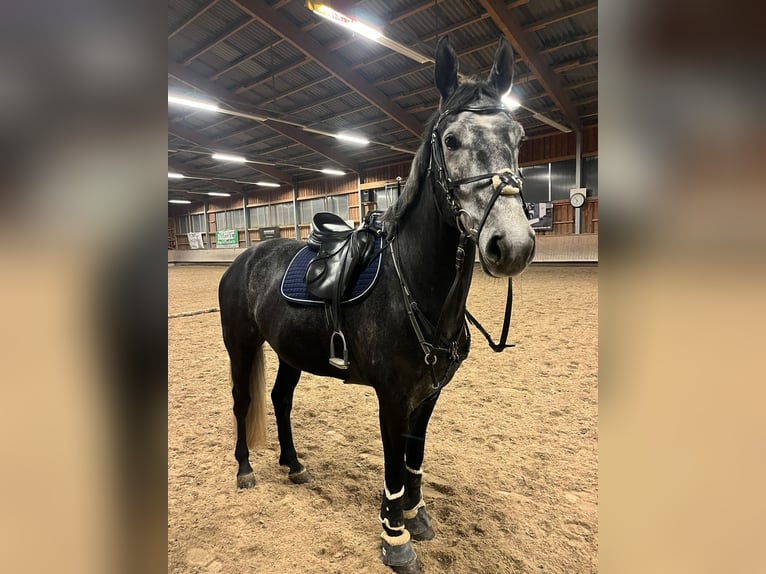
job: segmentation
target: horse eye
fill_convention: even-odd
[[[452,150],[456,150],[459,146],[459,143],[457,139],[454,135],[450,134],[445,137],[445,138],[444,142],[448,149]]]

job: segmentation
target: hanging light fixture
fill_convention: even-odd
[[[245,157],[241,156],[234,155],[222,153],[213,153],[211,157],[216,160],[220,161],[236,163],[245,163],[248,161]]]
[[[168,94],[168,102],[171,103],[208,111],[219,112],[222,110],[215,104],[208,102],[201,101],[175,96]]]

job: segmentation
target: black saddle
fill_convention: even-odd
[[[332,331],[330,343],[330,364],[341,369],[348,369],[348,351],[344,336],[341,330],[340,303],[352,288],[361,271],[365,269],[374,256],[376,238],[382,234],[382,226],[379,219],[383,212],[378,211],[369,213],[360,227],[352,228],[340,217],[332,213],[321,212],[314,215],[307,243],[308,247],[318,253],[310,263],[306,271],[305,279],[307,291],[324,300],[329,325]],[[340,357],[336,349],[336,342],[340,347]]]

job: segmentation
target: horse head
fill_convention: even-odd
[[[504,38],[500,40],[493,66],[486,81],[474,79],[458,81],[458,57],[444,36],[436,47],[435,82],[441,96],[440,107],[431,129],[431,168],[436,193],[441,192],[443,202],[448,205],[458,227],[476,242],[484,272],[497,277],[513,276],[523,271],[532,260],[535,248],[535,235],[526,215],[518,164],[518,150],[525,131],[501,103],[501,97],[510,90],[513,78],[513,50]]]

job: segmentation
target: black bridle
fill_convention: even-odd
[[[478,247],[479,237],[489,215],[500,195],[519,194],[523,208],[528,219],[530,215],[522,194],[523,180],[520,174],[513,173],[510,169],[499,172],[487,173],[455,180],[449,177],[446,165],[439,129],[442,120],[450,115],[465,112],[485,114],[502,113],[509,115],[503,106],[465,106],[453,110],[447,109],[438,116],[431,133],[431,151],[427,177],[431,178],[434,189],[440,189],[452,212],[459,235],[455,261],[456,269],[455,278],[442,307],[436,326],[432,325],[419,309],[404,280],[397,259],[397,249],[392,249],[392,257],[402,290],[409,318],[424,354],[424,361],[431,369],[433,389],[439,389],[446,383],[462,361],[467,357],[470,340],[470,334],[465,321],[462,329],[453,340],[443,342],[442,333],[447,310],[452,306],[459,292],[466,251],[466,243],[470,237]],[[493,194],[478,225],[471,225],[476,221],[459,205],[454,192],[459,186],[489,180],[493,187]],[[500,340],[496,343],[475,317],[465,309],[465,316],[485,337],[493,351],[500,352],[515,345],[507,343],[513,299],[512,282],[509,277],[504,319]],[[437,351],[446,353],[451,360],[442,378],[438,380],[433,367],[438,360]],[[416,314],[433,330],[432,343],[427,342]],[[439,201],[436,200],[438,210],[444,215]],[[462,333],[463,346],[459,342]]]
[[[487,173],[460,179],[454,181],[448,174],[439,130],[442,120],[450,115],[465,112],[484,114],[502,113],[510,117],[509,112],[502,106],[466,106],[453,110],[448,109],[441,113],[435,123],[431,133],[431,151],[428,172],[432,178],[434,185],[442,190],[445,200],[452,210],[455,216],[458,229],[477,241],[487,219],[499,196],[503,194],[509,188],[520,195],[524,212],[529,220],[530,216],[527,205],[523,197],[523,179],[521,174],[514,174],[509,170]],[[500,178],[498,184],[493,183],[494,191],[478,226],[466,225],[463,219],[464,215],[470,217],[460,206],[455,197],[453,192],[462,185],[487,180],[491,181],[496,177]]]

